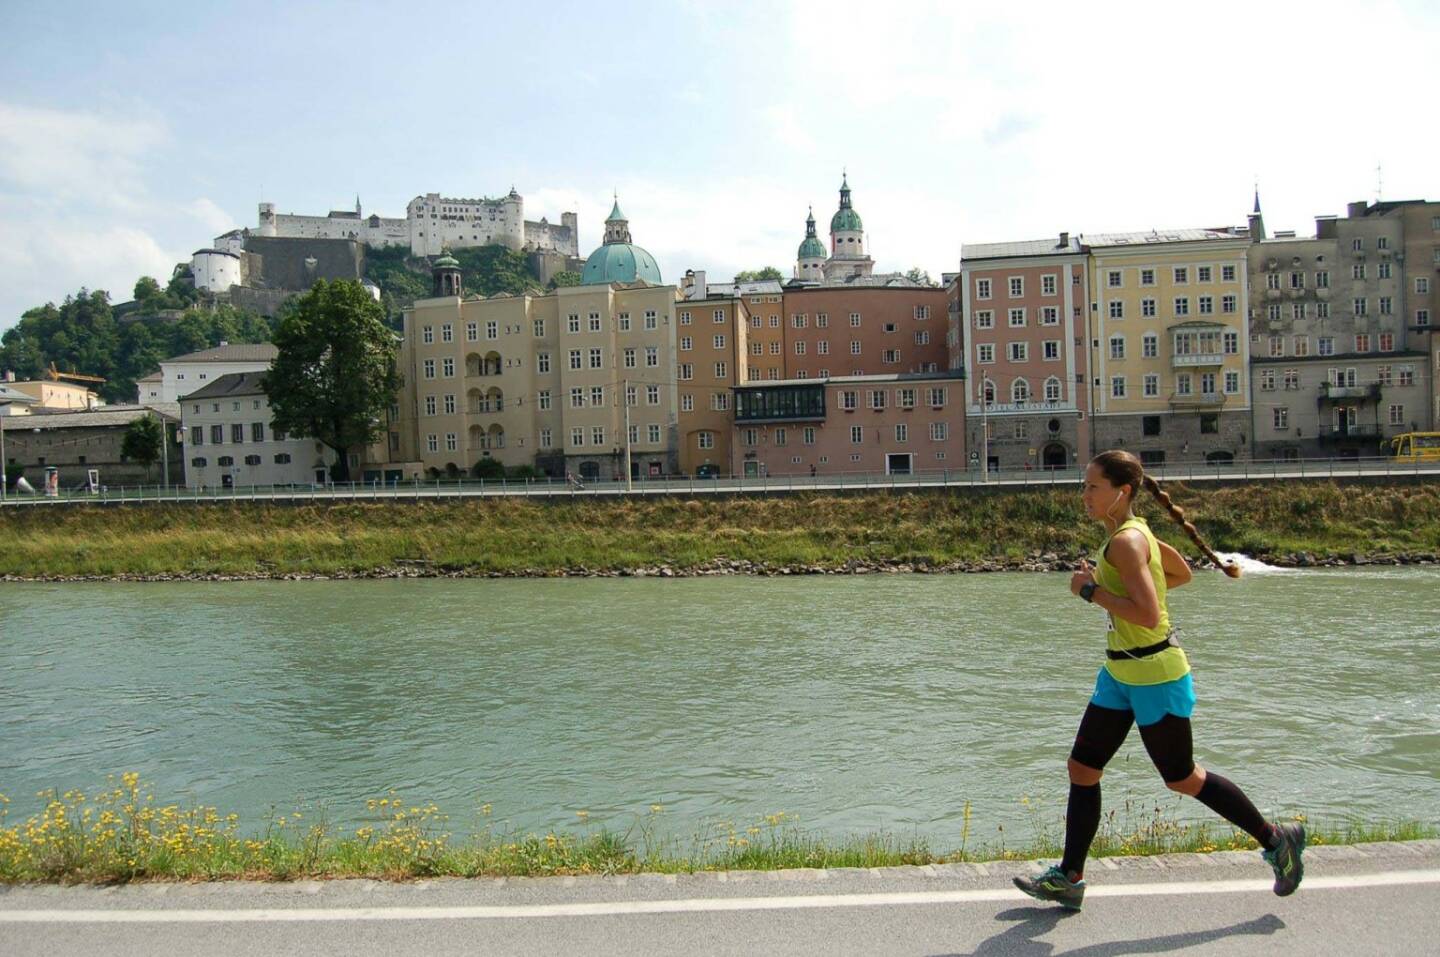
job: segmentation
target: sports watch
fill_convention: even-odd
[[[1079,596],[1086,601],[1093,603],[1093,596],[1098,587],[1098,583],[1091,581],[1081,586],[1079,590]]]

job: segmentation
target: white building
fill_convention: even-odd
[[[552,224],[546,219],[526,221],[522,197],[513,188],[504,198],[449,198],[434,192],[416,197],[408,204],[405,219],[363,215],[358,197],[354,211],[331,211],[326,217],[276,213],[273,203],[259,203],[258,235],[264,236],[349,239],[375,247],[407,245],[415,255],[438,256],[444,249],[499,244],[518,250],[554,251],[578,257],[578,229],[576,213],[562,212],[560,224]],[[232,248],[223,241],[232,234],[217,238],[216,246],[223,250]]]
[[[175,402],[229,373],[262,372],[268,369],[279,352],[273,344],[222,344],[217,347],[170,358],[161,362],[159,397],[152,397],[153,381],[142,380],[141,401]]]
[[[211,292],[228,292],[231,286],[242,284],[241,259],[239,253],[217,248],[206,248],[195,251],[192,256],[191,267],[195,288]]]
[[[185,398],[181,405],[185,455],[185,481],[187,486],[215,488],[324,483],[335,458],[333,451],[312,439],[291,437],[273,430],[269,400],[261,386],[263,371],[224,374]]]

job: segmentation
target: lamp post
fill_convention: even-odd
[[[0,416],[0,502],[4,502],[8,494],[7,458],[5,453],[4,438],[4,416]],[[11,404],[9,400],[0,402],[0,406],[7,406]]]

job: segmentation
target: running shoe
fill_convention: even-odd
[[[1072,881],[1059,867],[1053,866],[1036,877],[1015,877],[1012,882],[1023,892],[1036,899],[1058,903],[1066,909],[1077,911],[1081,909],[1085,890],[1085,883],[1083,879]]]
[[[1302,854],[1306,844],[1306,832],[1302,823],[1284,823],[1273,826],[1279,842],[1274,849],[1263,851],[1262,856],[1271,865],[1275,875],[1273,890],[1277,896],[1287,896],[1293,893],[1301,883],[1304,872]]]

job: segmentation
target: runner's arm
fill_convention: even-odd
[[[1123,584],[1130,597],[1121,597],[1102,588],[1093,593],[1093,603],[1115,616],[1146,628],[1152,628],[1159,624],[1160,612],[1158,599],[1148,565],[1148,549],[1145,538],[1139,533],[1132,530],[1116,535],[1108,545],[1107,558],[1120,574]]]
[[[1190,568],[1184,557],[1170,545],[1157,539],[1161,554],[1162,563],[1167,589],[1177,588],[1191,581],[1193,576]]]

